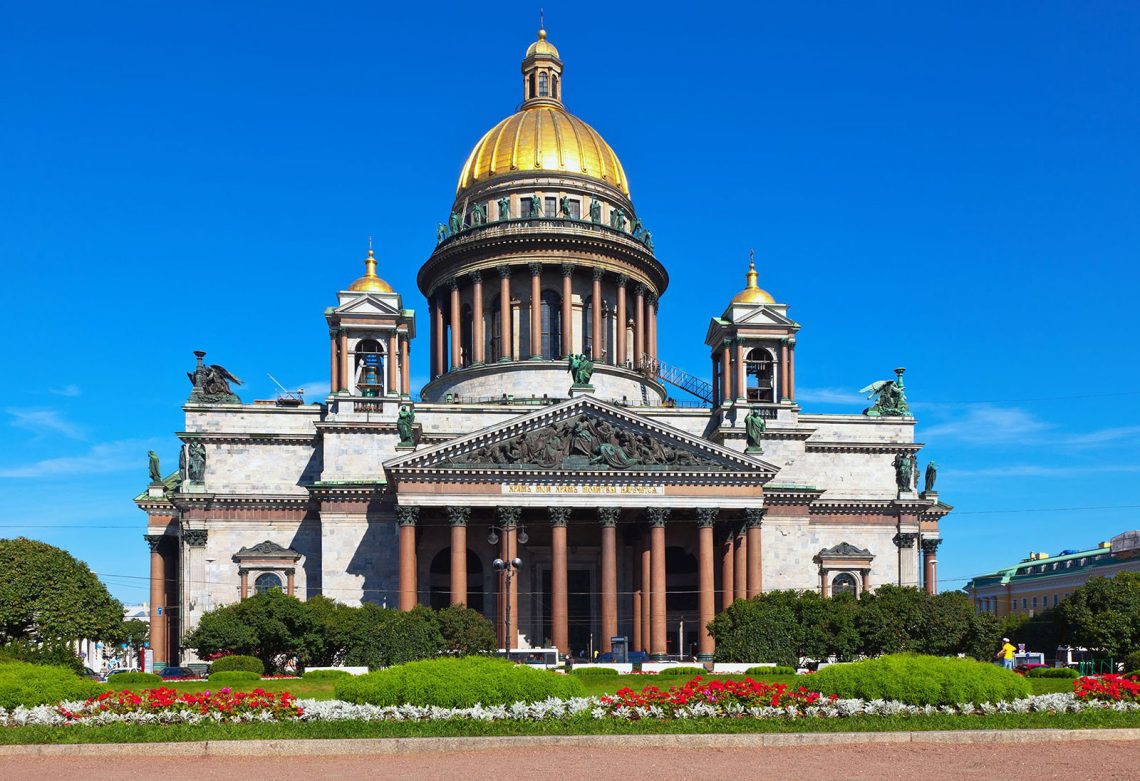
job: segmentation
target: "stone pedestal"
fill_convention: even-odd
[[[570,387],[569,392],[569,396],[572,398],[585,395],[593,395],[595,391],[594,385],[579,385],[575,384]]]

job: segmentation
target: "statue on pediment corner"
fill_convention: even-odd
[[[935,461],[931,460],[928,464],[925,473],[925,482],[923,490],[923,493],[933,493],[935,489],[935,483],[939,466]]]
[[[916,464],[914,455],[910,453],[899,453],[894,460],[894,464],[896,472],[896,484],[899,491],[908,492],[914,490],[915,468]]]
[[[188,401],[192,403],[203,403],[207,404],[224,403],[241,403],[239,398],[231,389],[229,382],[239,385],[243,384],[241,380],[218,364],[205,365],[203,359],[206,353],[202,351],[195,351],[197,362],[195,369],[187,375],[193,386]]]
[[[415,435],[414,430],[415,414],[414,407],[410,404],[405,404],[401,406],[397,416],[397,429],[400,439],[399,446],[406,447],[415,445]]]
[[[594,371],[594,363],[586,355],[580,353],[568,355],[568,367],[573,379],[574,386],[581,387],[588,387]]]

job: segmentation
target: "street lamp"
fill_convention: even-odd
[[[508,562],[498,558],[493,561],[494,569],[503,573],[505,580],[504,593],[504,627],[505,649],[508,660],[511,647],[511,623],[510,619],[511,613],[510,587],[514,573],[522,567],[522,560],[517,557]]]
[[[489,532],[487,540],[489,544],[494,545],[498,544],[500,540],[499,532],[506,532],[506,528],[493,525],[489,527]],[[516,526],[518,530],[517,541],[520,544],[525,544],[530,540],[525,530],[525,525]]]

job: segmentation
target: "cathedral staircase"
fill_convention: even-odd
[[[642,365],[649,376],[670,384],[695,396],[711,406],[713,400],[712,385],[705,380],[664,362],[659,359],[654,359],[647,355],[643,355]]]

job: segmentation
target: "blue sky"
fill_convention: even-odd
[[[564,58],[566,106],[601,132],[623,160],[638,209],[673,280],[661,303],[661,358],[699,372],[709,371],[704,328],[742,285],[749,247],[756,247],[762,282],[803,326],[797,352],[799,397],[806,411],[859,411],[858,389],[903,364],[927,457],[941,462],[940,493],[959,509],[945,522],[940,561],[943,588],[1036,551],[1083,546],[1140,525],[1140,373],[1135,358],[1140,249],[1140,7],[1133,3],[764,3],[694,7],[637,3],[546,8],[546,28]],[[0,322],[5,336],[5,394],[0,406],[0,536],[24,534],[66,547],[90,564],[126,602],[146,599],[145,518],[129,501],[146,484],[146,450],[154,447],[173,468],[194,348],[246,379],[245,399],[271,397],[270,372],[288,385],[327,386],[327,333],[321,312],[359,272],[369,235],[374,235],[382,274],[422,313],[414,278],[450,205],[461,164],[480,135],[519,103],[519,61],[535,34],[537,7],[526,4],[227,3],[103,4],[8,3],[0,43]],[[427,365],[426,338],[413,346],[414,373],[422,381]]]

